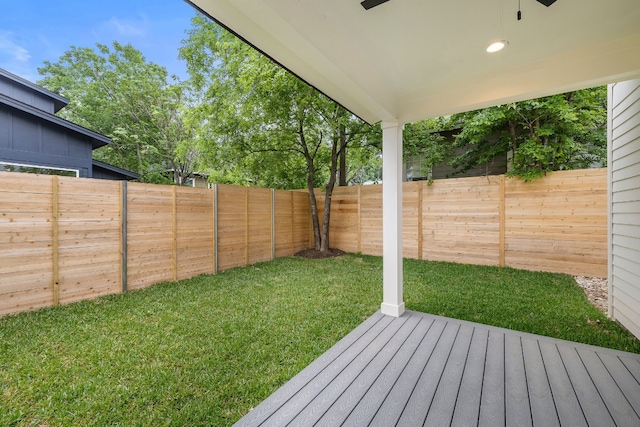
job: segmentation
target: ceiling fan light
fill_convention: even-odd
[[[497,52],[501,50],[508,45],[508,41],[504,40],[500,40],[495,42],[494,42],[487,47],[486,51],[489,53],[493,53]]]

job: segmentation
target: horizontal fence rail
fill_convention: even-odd
[[[213,189],[204,189],[52,176],[0,172],[0,316],[146,287],[162,281],[173,281],[290,255],[313,246],[308,193],[216,184]],[[607,276],[607,177],[605,169],[555,172],[540,180],[528,183],[502,176],[452,179],[403,184],[403,233],[404,255],[410,258],[493,265],[601,277]],[[332,248],[372,255],[382,255],[382,186],[338,187],[333,192],[330,236]],[[321,209],[324,196],[318,191],[318,204]]]
[[[206,189],[88,179],[0,172],[0,316],[13,313],[144,288],[159,282],[178,280],[289,255],[311,247],[308,193],[221,185]]]
[[[528,182],[502,175],[482,177],[436,180],[430,184],[424,181],[403,183],[403,252],[405,257],[417,259],[491,265],[600,277],[607,277],[607,169],[582,170],[554,172],[539,180]],[[332,246],[346,251],[382,256],[382,185],[360,187],[339,187],[333,191],[330,234]],[[318,191],[319,203],[322,204],[322,193]]]

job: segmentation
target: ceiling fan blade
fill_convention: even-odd
[[[390,0],[365,0],[361,2],[361,4],[364,8],[364,9],[368,10],[379,5],[388,1]]]
[[[552,5],[557,0],[536,0],[540,3],[548,7]]]

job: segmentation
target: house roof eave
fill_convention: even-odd
[[[92,144],[92,149],[96,149],[111,143],[111,139],[103,135],[44,111],[30,106],[21,102],[1,94],[0,95],[0,104],[38,118],[70,131],[74,132],[90,139]]]
[[[0,76],[4,77],[17,83],[24,87],[26,87],[33,91],[41,94],[51,99],[54,103],[54,112],[57,112],[69,104],[70,101],[66,98],[54,92],[48,90],[38,85],[12,73],[0,67]]]

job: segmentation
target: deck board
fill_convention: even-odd
[[[451,349],[444,371],[436,388],[436,393],[431,404],[432,410],[428,410],[424,425],[431,426],[450,425],[452,420],[456,401],[460,389],[461,379],[464,372],[464,365],[467,359],[472,338],[474,328],[468,325],[462,325],[458,331],[455,342]]]
[[[419,322],[413,332],[394,356],[394,357],[381,374],[373,383],[362,398],[348,415],[345,420],[344,425],[369,425],[383,403],[406,368],[410,359],[415,355],[416,351],[426,335],[433,323],[433,320],[420,318]]]
[[[590,425],[605,426],[611,426],[615,424],[593,382],[579,357],[577,349],[568,345],[559,345],[558,347],[566,369],[583,411]]]
[[[587,426],[587,422],[570,379],[565,369],[564,364],[557,347],[554,343],[544,342],[539,342],[544,365],[547,372],[547,377],[551,389],[556,410],[561,425],[566,425]],[[532,372],[532,375],[536,374]]]
[[[414,389],[404,409],[398,422],[401,425],[407,425],[418,426],[423,424],[435,393],[439,382],[456,338],[459,329],[459,325],[448,323],[429,360],[426,364]]]
[[[425,335],[420,345],[395,384],[369,424],[371,426],[385,427],[396,424],[402,413],[410,397],[413,392],[424,367],[430,358],[438,342],[444,331],[447,322],[436,320]]]
[[[332,426],[343,422],[348,416],[367,391],[371,388],[371,384],[379,377],[395,355],[398,353],[412,333],[420,320],[416,315],[408,318],[403,326],[382,349],[370,361],[353,381],[349,384],[347,388],[314,425],[310,420],[306,420],[305,425]]]
[[[556,412],[549,381],[538,342],[533,340],[523,340],[522,346],[524,357],[524,363],[527,368],[526,372],[527,378],[528,392],[531,397],[530,399],[532,420],[532,424],[552,427],[561,425]]]
[[[489,331],[487,346],[487,353],[485,356],[485,372],[483,380],[483,386],[480,405],[479,426],[494,426],[499,427],[505,425],[505,399],[504,390],[505,386],[504,371],[504,335],[496,331]]]
[[[566,425],[640,425],[640,355],[595,347],[415,312],[409,311],[398,319],[376,313],[235,424],[239,427],[270,426],[413,426],[424,425],[487,426],[524,425],[543,426]]]
[[[480,403],[484,374],[485,360],[485,356],[487,349],[488,331],[482,328],[474,328],[473,336],[465,364],[464,372],[461,382],[460,389],[457,399],[452,422],[452,426],[467,427],[465,426],[474,425],[478,422]]]

